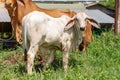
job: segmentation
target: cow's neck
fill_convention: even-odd
[[[73,28],[73,41],[74,49],[72,50],[77,49],[78,49],[79,44],[82,42],[82,31],[80,31],[79,26],[79,22],[76,20],[75,19],[75,24]]]
[[[31,4],[31,7],[33,3],[32,0],[23,0],[23,1],[25,5],[26,6],[30,6]]]
[[[33,0],[23,0],[23,2],[24,6],[18,3],[17,5],[17,9],[16,12],[18,16],[17,15],[18,21],[18,23],[19,21],[21,25],[22,19],[23,17],[30,12],[34,10],[34,8],[35,4],[31,1]]]
[[[22,6],[19,4],[17,4],[17,7],[15,12],[17,15],[17,17],[16,17],[19,23],[20,25],[22,21],[22,20],[25,10],[24,6]]]

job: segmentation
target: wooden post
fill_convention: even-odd
[[[118,30],[119,28],[118,32],[120,35],[120,0],[117,1],[119,1],[118,4],[119,5],[118,10]]]
[[[119,12],[120,10],[119,11],[120,7],[119,3],[120,1],[119,0],[115,0],[115,22],[114,31],[116,35],[119,33],[120,33],[120,24],[119,26],[120,22],[119,19],[120,21],[120,16],[117,15],[120,14]],[[119,17],[119,18],[118,19],[118,17]]]

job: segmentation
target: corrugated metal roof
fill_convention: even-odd
[[[8,13],[7,9],[3,7],[0,7],[0,22],[10,22],[11,21]]]
[[[48,3],[50,4],[46,3],[36,3],[37,6],[42,8],[49,9],[81,9],[79,8],[84,9],[85,9],[85,6],[82,4],[60,4]]]

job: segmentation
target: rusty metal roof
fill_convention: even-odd
[[[11,20],[9,16],[8,12],[6,8],[0,6],[0,22],[10,22]]]

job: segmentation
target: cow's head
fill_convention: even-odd
[[[18,4],[22,6],[24,6],[24,4],[23,0],[4,0],[6,10],[7,9],[11,18],[11,16],[15,16],[15,10],[17,9],[18,5]]]
[[[6,6],[12,7],[16,4],[16,0],[4,0]]]
[[[88,24],[89,23],[95,27],[98,28],[100,28],[100,24],[92,18],[88,16],[88,15],[83,12],[80,12],[78,13],[69,21],[65,27],[65,30],[67,30],[73,27],[76,27],[76,29],[74,28],[75,29],[74,33],[76,34],[74,35],[78,37],[74,38],[74,44],[77,44],[77,46],[73,48],[78,49],[78,45],[81,44],[82,40],[84,36],[84,33],[83,33],[87,27],[86,27]]]
[[[6,10],[7,9],[10,16],[12,18],[13,15],[14,17],[14,13],[16,8],[16,0],[4,0],[5,6]]]
[[[23,6],[24,4],[24,0],[4,0],[6,6],[7,6],[11,7],[16,6],[17,3]]]
[[[82,12],[78,12],[75,17],[75,19],[77,19],[81,30],[84,30],[86,28],[87,22],[87,21],[92,25],[97,28],[100,28],[100,24],[95,20],[87,15],[86,13]]]
[[[70,28],[73,24],[77,24],[75,25],[79,26],[80,30],[84,31],[86,27],[88,21],[91,25],[92,25],[97,28],[100,28],[100,24],[95,20],[87,15],[87,14],[83,12],[79,12],[72,18],[73,19],[69,21],[69,26]],[[72,25],[71,26],[71,24],[72,24]]]

